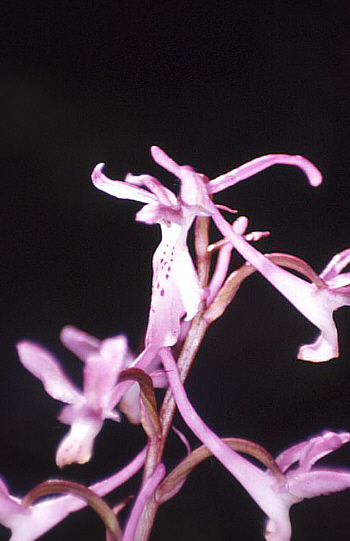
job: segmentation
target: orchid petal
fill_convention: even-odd
[[[333,311],[341,306],[341,300],[332,295],[326,288],[320,289],[276,265],[233,231],[231,227],[216,209],[212,217],[223,235],[230,239],[234,246],[243,257],[253,266],[308,319],[321,330],[321,334],[314,344],[301,347],[298,354],[299,359],[315,362],[323,362],[339,356],[337,332],[332,316]]]
[[[8,488],[4,481],[0,477],[0,522],[6,526],[6,519],[8,515],[13,515],[17,514],[28,515],[30,510],[24,508],[21,504],[9,495]]]
[[[310,161],[303,157],[298,155],[275,154],[271,154],[254,159],[210,181],[207,185],[208,193],[212,194],[221,191],[266,169],[274,165],[291,165],[296,166],[303,170],[307,177],[310,184],[315,187],[319,186],[322,181],[322,176],[320,172]]]
[[[155,162],[176,176],[181,182],[181,199],[187,206],[197,207],[198,215],[208,215],[206,202],[208,198],[207,191],[204,182],[205,176],[197,172],[191,167],[186,165],[181,167],[160,148],[156,146],[151,146],[151,154]]]
[[[121,199],[127,199],[145,203],[157,202],[157,198],[151,193],[146,190],[125,182],[112,180],[105,176],[102,171],[104,164],[100,162],[94,169],[91,176],[94,185],[99,189],[111,195]]]
[[[103,419],[97,416],[90,410],[84,406],[76,408],[73,406],[68,406],[60,419],[61,420],[68,417],[67,409],[71,408],[69,413],[72,418],[70,431],[62,440],[57,450],[56,457],[56,463],[60,468],[73,463],[83,464],[89,461],[92,455],[94,440],[101,429],[103,424]]]
[[[289,479],[287,484],[289,493],[299,498],[310,498],[317,497],[321,495],[327,495],[331,493],[342,491],[350,487],[350,472],[334,470],[318,470],[316,469],[312,471],[298,474]]]
[[[60,333],[60,339],[67,349],[68,349],[84,362],[90,354],[97,352],[101,345],[101,341],[85,332],[71,325],[67,325],[63,327]]]
[[[171,346],[177,342],[180,332],[180,320],[184,315],[186,320],[191,320],[198,311],[201,299],[198,277],[186,244],[187,230],[173,223],[170,227],[162,226],[162,240],[155,252],[153,258],[153,273],[151,307],[146,338],[146,346]]]
[[[90,355],[87,359],[84,371],[84,396],[87,402],[90,406],[98,411],[99,409],[108,410],[111,406],[110,402],[112,392],[117,382],[118,377],[125,364],[125,360],[127,353],[127,341],[125,335],[120,335],[113,338],[107,339],[102,342],[99,354]]]
[[[135,176],[130,173],[126,175],[125,181],[133,184],[144,185],[149,191],[153,193],[160,204],[167,206],[177,206],[177,199],[174,193],[168,189],[154,177],[145,174],[141,175]]]
[[[150,148],[152,159],[159,165],[171,173],[175,176],[179,178],[181,171],[181,166],[179,165],[158,146],[155,145]]]
[[[327,265],[323,271],[321,272],[320,277],[327,282],[332,279],[337,277],[340,273],[346,266],[350,264],[350,249],[345,249],[345,250],[335,255]]]
[[[350,433],[346,432],[342,433],[338,433],[327,431],[322,434],[298,444],[294,445],[281,453],[276,459],[277,464],[279,465],[283,472],[292,466],[295,462],[299,462],[299,467],[298,471],[309,471],[314,464],[316,462],[328,454],[350,441]]]
[[[75,403],[81,399],[82,395],[65,374],[61,368],[56,358],[49,352],[37,344],[28,341],[24,341],[17,344],[17,349],[20,360],[24,367],[40,380],[44,387],[47,393],[55,399],[70,404]]]

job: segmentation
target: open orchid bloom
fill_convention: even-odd
[[[64,519],[71,513],[79,510],[87,506],[86,502],[73,495],[69,495],[50,497],[33,504],[28,508],[22,504],[22,499],[10,495],[7,487],[0,477],[0,523],[12,530],[12,535],[9,541],[34,541],[51,529]],[[107,478],[88,487],[99,496],[103,496],[111,492],[130,478],[143,466],[146,456],[146,448],[144,448],[129,464],[119,471],[108,478]]]
[[[350,257],[348,249],[337,255],[324,270],[320,277],[325,283],[325,287],[318,287],[307,282],[275,264],[248,243],[246,239],[227,222],[209,198],[210,194],[216,193],[275,164],[295,165],[303,170],[312,186],[318,186],[322,180],[321,175],[317,168],[306,159],[300,156],[291,156],[282,154],[263,156],[206,183],[202,174],[197,173],[189,166],[179,166],[158,147],[152,147],[151,151],[153,157],[157,163],[178,177],[181,183],[181,199],[184,205],[195,202],[204,214],[211,215],[222,235],[228,239],[242,256],[253,266],[303,314],[310,321],[320,329],[321,333],[315,343],[301,348],[298,355],[300,359],[316,362],[327,361],[339,355],[338,346],[337,331],[333,319],[333,312],[341,306],[349,304],[349,274],[338,275],[349,262]]]
[[[344,433],[324,432],[323,434],[301,443],[293,446],[280,454],[275,460],[285,475],[285,479],[281,484],[276,482],[275,489],[287,513],[281,512],[280,523],[273,518],[269,518],[266,525],[265,537],[267,541],[289,541],[290,537],[285,535],[281,529],[281,524],[289,522],[289,510],[291,506],[305,499],[342,491],[350,487],[350,471],[320,467],[314,468],[314,464],[323,457],[350,441],[350,433]]]
[[[176,363],[169,349],[163,348],[160,353],[177,406],[185,422],[208,449],[228,470],[241,484],[269,518],[267,523],[266,536],[267,541],[290,541],[291,535],[291,527],[289,515],[290,507],[306,498],[314,497],[344,490],[350,487],[350,471],[333,469],[313,468],[314,464],[323,457],[350,441],[350,433],[340,433],[326,432],[321,435],[310,440],[293,446],[279,455],[275,461],[284,475],[282,479],[273,475],[270,470],[264,471],[244,458],[232,449],[207,426],[196,412],[188,398],[180,378]],[[291,467],[298,462],[296,469]]]
[[[148,175],[135,176],[128,174],[124,182],[111,180],[102,173],[103,164],[98,164],[92,174],[92,181],[96,187],[116,197],[129,199],[142,202],[147,204],[136,214],[136,220],[149,224],[159,223],[161,227],[162,239],[153,256],[153,273],[151,305],[148,326],[146,336],[146,347],[151,347],[155,351],[161,347],[173,346],[177,341],[180,333],[180,321],[183,317],[187,321],[192,319],[198,310],[201,299],[201,294],[197,275],[187,245],[187,235],[195,217],[199,214],[203,213],[203,209],[199,209],[195,201],[186,205],[156,179]]]
[[[104,164],[98,164],[92,172],[92,181],[96,187],[118,198],[135,200],[147,204],[137,214],[136,219],[148,223],[160,223],[162,231],[162,240],[153,257],[153,274],[151,308],[146,338],[146,347],[165,347],[174,345],[177,341],[180,333],[180,320],[184,316],[187,321],[192,319],[198,310],[201,297],[197,275],[187,247],[187,234],[196,216],[220,214],[208,195],[220,191],[275,164],[298,165],[308,176],[311,184],[318,185],[321,181],[320,172],[307,160],[299,156],[291,156],[282,154],[265,156],[256,159],[205,184],[208,179],[188,166],[180,166],[159,147],[153,146],[151,152],[153,159],[160,165],[176,176],[180,181],[180,197],[178,198],[155,178],[149,175],[134,176],[128,173],[124,182],[111,180],[104,175],[102,171]]]
[[[125,368],[130,365],[133,359],[128,350],[126,337],[122,335],[100,341],[71,326],[66,326],[61,333],[61,341],[84,362],[84,386],[83,391],[79,390],[64,373],[57,359],[48,351],[38,344],[24,340],[16,345],[20,360],[24,367],[41,381],[47,393],[55,399],[68,404],[62,409],[59,419],[63,423],[71,425],[70,431],[60,444],[57,451],[56,460],[59,467],[74,463],[85,463],[91,459],[94,440],[101,429],[105,419],[120,421],[120,414],[113,408],[117,405],[113,400],[113,392],[116,386],[120,372]],[[123,397],[125,408],[134,422],[138,422],[139,408],[139,399],[136,383],[127,392]]]

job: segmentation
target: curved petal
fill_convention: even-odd
[[[320,275],[321,278],[326,281],[331,280],[339,275],[342,270],[348,265],[350,264],[350,249],[345,249],[345,250],[335,255],[330,261]]]
[[[331,317],[328,320],[321,333],[313,343],[303,345],[299,348],[297,356],[298,359],[310,362],[326,362],[339,356],[338,335],[336,327]]]
[[[131,424],[139,424],[141,419],[140,400],[140,388],[138,383],[134,383],[125,393],[119,403],[118,408],[125,414]]]
[[[63,327],[60,333],[60,339],[67,349],[74,353],[80,359],[85,362],[87,358],[90,354],[95,353],[99,348],[101,344],[100,340],[71,325],[66,325],[68,326]]]
[[[167,206],[177,205],[177,199],[174,193],[169,190],[160,182],[156,178],[149,175],[144,174],[135,176],[129,173],[125,176],[125,181],[129,183],[146,186],[147,189],[155,195],[160,204]]]
[[[344,444],[350,441],[350,433],[346,432],[342,433],[338,433],[327,431],[322,434],[292,446],[278,455],[276,462],[283,472],[290,468],[295,462],[300,462],[298,469],[298,471],[309,471],[313,464],[331,452],[339,448]]]
[[[208,208],[207,204],[208,194],[204,182],[205,178],[203,174],[197,173],[191,166],[180,166],[160,148],[156,146],[152,146],[150,151],[155,162],[176,176],[181,181],[181,199],[184,204],[188,206],[195,207],[197,215],[208,215]]]
[[[218,177],[212,180],[207,184],[208,192],[211,194],[216,193],[236,184],[274,165],[291,165],[296,166],[303,170],[307,177],[310,184],[315,187],[319,186],[322,181],[322,176],[320,172],[310,161],[303,157],[298,155],[276,154],[272,154],[256,158],[234,169],[229,172]]]
[[[75,403],[81,399],[82,395],[65,374],[61,368],[57,359],[49,352],[38,344],[28,341],[24,341],[17,344],[17,349],[20,360],[24,367],[40,380],[44,387],[47,393],[55,399],[70,404]]]
[[[102,171],[104,164],[100,162],[94,169],[91,176],[93,184],[99,189],[111,195],[121,199],[127,199],[147,203],[157,202],[157,198],[151,193],[137,186],[121,181],[112,180],[105,176]]]

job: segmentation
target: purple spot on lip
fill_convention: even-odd
[[[171,271],[171,267],[169,266],[167,270],[168,270],[169,273]]]
[[[169,277],[169,275],[167,273],[165,277],[167,280]]]
[[[160,292],[160,295],[163,296],[164,296],[164,290],[163,288]]]

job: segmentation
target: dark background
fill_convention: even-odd
[[[95,164],[104,160],[109,177],[122,179],[127,171],[151,173],[175,189],[175,182],[150,160],[149,146],[160,145],[176,160],[214,177],[254,157],[271,152],[300,153],[314,162],[324,174],[324,184],[316,190],[309,187],[300,171],[278,166],[217,196],[216,201],[232,206],[250,217],[250,229],[271,230],[271,237],[258,243],[262,251],[284,251],[306,259],[319,272],[334,254],[350,245],[348,222],[350,154],[349,123],[349,3],[341,2],[231,0],[220,2],[1,2],[2,42],[0,96],[3,109],[1,126],[2,214],[0,223],[1,261],[0,470],[14,494],[23,494],[44,478],[61,476],[89,484],[123,466],[146,442],[141,428],[107,421],[97,441],[95,454],[89,465],[68,467],[59,473],[54,462],[55,448],[67,429],[55,419],[61,405],[47,396],[37,381],[20,365],[13,345],[22,338],[35,339],[55,352],[74,379],[81,381],[80,363],[59,344],[58,333],[69,322],[100,338],[126,332],[135,351],[139,346],[147,323],[151,274],[151,257],[159,238],[158,227],[133,222],[139,204],[117,200],[94,189],[89,178]],[[187,384],[188,393],[202,418],[221,436],[234,435],[249,438],[267,447],[273,454],[324,429],[350,430],[350,368],[349,313],[345,308],[336,315],[340,338],[340,358],[325,364],[313,365],[295,360],[298,346],[315,337],[315,329],[260,277],[254,276],[244,285],[226,314],[210,329]],[[238,484],[212,458],[192,475],[179,495],[161,508],[151,540],[261,540],[263,515]],[[292,509],[293,541],[348,539],[350,495],[346,493],[304,502]],[[81,512],[42,538],[46,541],[103,540],[103,528],[91,512]],[[184,455],[183,446],[172,435],[167,455],[167,466],[175,465]],[[345,448],[329,457],[328,464],[350,465],[350,450]],[[111,504],[134,491],[138,483],[133,482],[113,495]],[[176,425],[184,430],[193,445],[198,445],[178,418]],[[0,539],[8,539],[7,531],[0,530]]]

